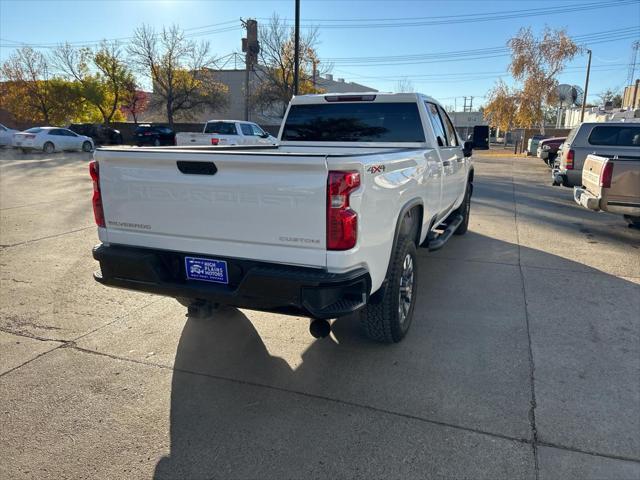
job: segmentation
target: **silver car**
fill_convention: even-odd
[[[69,129],[56,127],[35,127],[13,135],[13,146],[20,149],[24,152],[32,150],[40,150],[46,153],[52,153],[56,151],[75,150],[89,152],[94,149],[94,145],[93,140],[89,137],[77,134]]]
[[[582,170],[586,159],[589,154],[593,154],[611,157],[640,156],[640,123],[634,122],[599,122],[597,123],[584,123],[573,128],[559,151],[555,167],[552,174],[553,184],[571,187],[582,185]]]

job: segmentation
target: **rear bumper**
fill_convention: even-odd
[[[244,308],[325,319],[339,317],[356,311],[367,303],[371,287],[371,280],[367,271],[361,268],[342,274],[336,274],[313,268],[298,267],[221,257],[213,257],[218,260],[226,260],[228,267],[229,284],[220,284],[187,280],[184,267],[184,256],[208,257],[203,255],[142,248],[100,244],[93,249],[93,256],[100,264],[100,270],[94,273],[95,280],[105,285],[173,297],[183,297],[204,300]]]
[[[588,209],[596,211],[600,211],[600,198],[595,196],[582,187],[574,187],[574,200],[580,205]]]

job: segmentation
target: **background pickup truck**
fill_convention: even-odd
[[[365,93],[297,96],[291,101],[279,133],[279,147],[218,147],[114,148],[97,150],[90,169],[94,184],[94,211],[101,243],[92,251],[101,268],[93,277],[103,284],[175,297],[193,311],[206,305],[219,304],[312,317],[311,331],[316,337],[329,334],[328,320],[360,310],[365,333],[374,340],[387,343],[400,341],[409,329],[416,301],[418,277],[417,247],[438,249],[453,235],[467,231],[473,178],[470,144],[462,144],[446,112],[434,99],[420,94]]]
[[[582,181],[583,187],[574,187],[574,198],[577,203],[589,209],[597,211],[606,211],[623,215],[629,224],[640,228],[640,157],[617,157],[613,158],[591,154],[586,157],[582,175]]]
[[[182,132],[176,134],[176,145],[180,146],[213,145],[273,145],[277,144],[277,140],[255,123],[230,120],[210,120],[205,125],[202,133],[196,133]]]

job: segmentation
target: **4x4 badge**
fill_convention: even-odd
[[[372,165],[367,168],[367,171],[372,174],[380,173],[385,171],[385,165]]]

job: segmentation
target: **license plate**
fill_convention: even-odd
[[[227,265],[226,261],[192,257],[185,257],[185,266],[187,279],[192,280],[206,281],[210,282],[228,284],[228,278]]]

